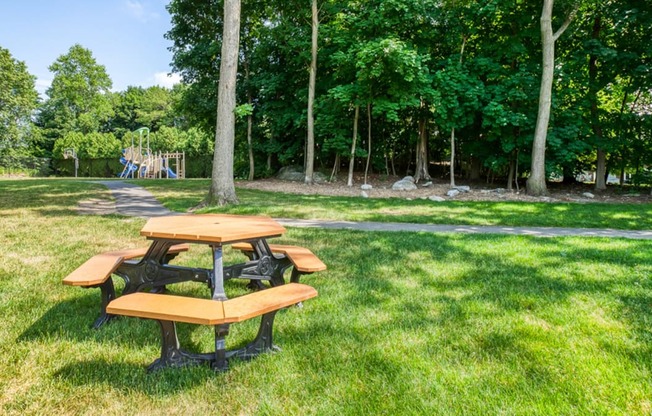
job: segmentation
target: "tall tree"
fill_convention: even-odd
[[[68,132],[76,132],[87,133],[100,131],[106,129],[108,120],[113,114],[113,109],[109,98],[112,82],[104,66],[97,63],[91,51],[76,43],[69,49],[68,53],[60,56],[48,69],[54,74],[52,83],[46,92],[49,97],[41,113],[48,136],[54,139],[61,137]]]
[[[559,29],[553,33],[552,18],[554,0],[544,0],[540,21],[541,29],[543,63],[539,99],[539,107],[532,148],[532,158],[530,175],[527,181],[527,194],[538,196],[547,194],[545,164],[545,152],[547,135],[550,116],[552,96],[552,88],[554,72],[555,50],[555,42],[569,26],[574,16],[576,8],[572,11]]]
[[[360,106],[356,104],[355,108],[355,112],[353,124],[353,134],[352,139],[351,150],[347,180],[347,186],[352,187],[353,183],[354,162],[355,156],[358,131],[359,112]]]
[[[222,41],[219,84],[218,89],[217,116],[216,130],[211,187],[205,202],[210,205],[223,205],[238,203],[234,185],[233,164],[234,156],[236,88],[239,48],[240,16],[241,6],[240,0],[224,0],[224,23]]]
[[[38,94],[35,88],[35,77],[28,72],[25,63],[14,59],[8,50],[0,47],[0,154],[7,158],[11,154],[26,154],[30,141],[30,135],[34,128],[31,119],[32,113],[38,104]]]
[[[305,178],[304,182],[307,184],[312,184],[313,180],[315,145],[315,139],[314,116],[313,112],[314,108],[317,65],[318,44],[319,22],[319,14],[317,0],[312,0],[311,9],[311,57],[309,81],[308,94],[307,121],[306,165],[305,166]]]

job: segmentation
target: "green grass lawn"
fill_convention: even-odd
[[[292,195],[237,188],[240,205],[224,208],[203,210],[199,212],[225,212],[239,214],[263,214],[279,218],[322,219],[358,221],[399,222],[427,224],[559,227],[604,228],[631,230],[652,230],[652,204],[562,203],[491,202],[453,201],[434,203],[430,201],[394,198],[384,199],[371,199],[344,197],[331,197],[315,195]],[[184,212],[197,205],[205,197],[210,184],[208,180],[174,181],[157,180],[142,180],[134,182],[150,190],[171,210]]]
[[[532,415],[569,414],[649,415],[652,410],[652,251],[649,241],[593,238],[538,238],[522,236],[365,232],[292,228],[278,242],[308,246],[330,269],[302,278],[317,289],[320,296],[276,315],[275,341],[283,350],[248,362],[233,362],[229,371],[219,375],[204,367],[145,374],[145,366],[159,355],[159,331],[155,321],[121,318],[96,331],[89,328],[99,309],[99,290],[62,286],[61,279],[95,253],[148,244],[138,233],[145,220],[115,216],[80,216],[73,210],[80,199],[109,197],[103,186],[80,181],[0,181],[0,231],[4,241],[0,264],[0,377],[0,414],[125,414],[170,415],[206,414],[423,415],[513,414]],[[194,351],[209,351],[213,340],[211,328],[179,324],[182,346]],[[196,247],[176,258],[175,263],[207,267],[211,260],[206,248]],[[238,346],[256,333],[257,321],[233,325],[227,345]],[[208,297],[206,286],[188,283],[171,287],[174,292]],[[172,193],[193,195],[201,191],[192,181],[174,183],[190,183],[188,192],[176,185]],[[227,293],[245,293],[244,282],[227,282]],[[243,261],[243,255],[225,249],[227,262]],[[183,206],[185,196],[181,202],[165,199],[168,206]],[[317,212],[317,202],[305,210]],[[345,206],[336,198],[332,205]]]

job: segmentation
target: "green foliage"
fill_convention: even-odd
[[[119,142],[112,133],[102,133],[96,132],[85,134],[78,132],[69,132],[63,137],[55,141],[53,152],[53,156],[57,158],[63,158],[63,154],[66,149],[74,149],[79,159],[94,158],[108,158],[112,157],[119,158],[121,146]]]
[[[32,153],[29,146],[38,141],[40,133],[37,127],[31,123],[31,117],[38,104],[38,94],[35,89],[35,77],[28,73],[25,63],[14,59],[8,50],[0,47],[0,165],[7,167],[22,167],[21,160]]]
[[[316,169],[330,169],[335,156],[350,154],[354,108],[360,107],[356,156],[366,154],[370,132],[374,170],[385,170],[391,164],[399,172],[413,169],[416,139],[425,133],[430,160],[440,161],[448,158],[450,130],[455,127],[458,164],[468,166],[478,161],[484,173],[501,176],[514,169],[527,175],[537,110],[541,72],[540,3],[524,1],[412,0],[319,1],[320,30],[315,110]],[[143,126],[150,128],[152,149],[183,150],[196,156],[211,156],[214,137],[222,28],[222,0],[172,0],[168,6],[173,26],[165,36],[172,42],[173,70],[181,74],[185,84],[172,89],[129,87],[124,91],[110,93],[111,80],[89,51],[77,44],[52,64],[53,82],[46,101],[37,109],[32,76],[2,48],[1,98],[0,137],[4,160],[18,160],[25,154],[51,157],[55,142],[70,133],[112,133],[126,145],[131,140],[128,134]],[[636,172],[652,165],[652,127],[649,122],[652,82],[652,49],[647,35],[652,19],[648,0],[596,1],[558,1],[552,25],[558,29],[571,6],[580,5],[570,29],[557,41],[555,77],[546,159],[549,172],[562,172],[566,175],[595,167],[596,149],[606,150],[609,169]],[[257,167],[271,165],[270,173],[285,164],[303,164],[307,125],[308,69],[310,62],[310,1],[291,0],[283,2],[243,2],[240,57],[237,92],[236,161],[238,172],[248,169],[247,120],[252,119],[252,146]],[[19,119],[7,118],[6,105],[21,107]],[[29,119],[36,113],[36,125]]]
[[[60,56],[49,68],[54,74],[53,81],[47,92],[48,98],[40,114],[41,123],[46,129],[46,134],[53,139],[59,138],[70,132],[79,132],[85,134],[102,131],[109,120],[114,114],[110,97],[111,80],[106,72],[105,67],[97,63],[90,50],[84,48],[77,44],[70,48],[67,54]]]
[[[163,127],[173,127],[176,121],[176,106],[180,92],[156,86],[146,88],[129,86],[126,91],[113,94],[113,106],[115,110],[115,114],[110,123],[111,129],[119,137],[129,132],[134,131],[143,126],[148,127],[150,131],[156,132]]]
[[[254,108],[252,104],[243,104],[238,106],[234,109],[237,118],[240,119],[247,117],[253,114],[253,112]]]

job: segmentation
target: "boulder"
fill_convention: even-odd
[[[287,166],[280,169],[276,177],[281,180],[293,181],[302,182],[305,180],[305,174],[302,168],[298,166]],[[316,183],[323,183],[328,181],[327,176],[320,172],[313,172],[313,181]]]
[[[583,197],[592,199],[595,198],[595,195],[589,192],[584,192],[582,195]]]
[[[369,195],[363,190],[360,195],[363,198],[369,198]]]
[[[373,189],[373,186],[369,184],[364,184],[359,187],[363,190],[369,190]]]
[[[407,177],[403,179],[396,182],[392,185],[392,189],[395,190],[399,190],[406,191],[415,190],[418,188],[417,187],[414,183],[413,179],[411,180],[405,180],[412,177]]]
[[[305,175],[302,168],[297,166],[285,166],[280,169],[276,177],[281,180],[294,181],[304,181]]]
[[[428,197],[429,200],[435,202],[444,202],[445,200],[445,198],[438,196],[435,195]]]
[[[447,194],[448,197],[454,197],[460,194],[460,191],[456,189],[452,189],[448,191]]]

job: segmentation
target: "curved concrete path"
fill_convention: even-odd
[[[175,215],[180,215],[180,213],[171,211],[164,207],[150,192],[139,186],[120,181],[98,181],[96,182],[108,187],[116,201],[116,212],[121,215],[147,218],[160,216]]]
[[[358,230],[369,231],[400,231],[423,232],[450,232],[475,234],[490,233],[537,236],[542,237],[569,236],[592,237],[615,237],[637,239],[652,239],[652,230],[644,231],[634,231],[606,229],[561,228],[547,227],[521,227],[487,226],[441,225],[402,223],[357,222],[343,221],[285,219],[275,219],[284,226],[296,227]],[[164,207],[150,192],[141,187],[121,181],[97,181],[109,188],[116,201],[116,210],[118,214],[145,218],[170,215],[184,215],[177,212],[173,212]]]

